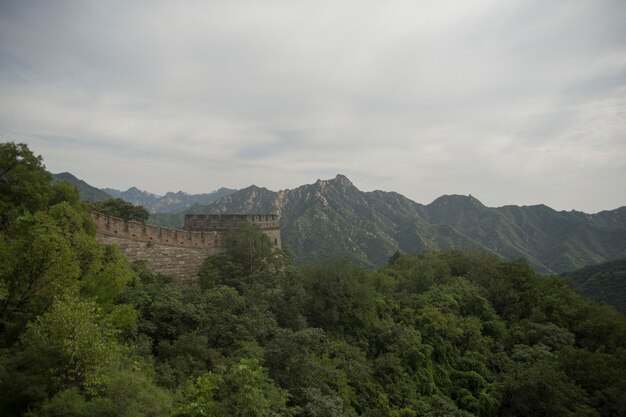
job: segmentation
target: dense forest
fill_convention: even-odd
[[[579,292],[584,295],[599,302],[609,304],[626,315],[626,257],[622,257],[611,261],[595,265],[591,265],[581,269],[562,274],[566,278],[570,279]]]
[[[505,261],[483,252],[426,252],[419,255],[393,255],[386,266],[374,272],[341,260],[306,266],[295,266],[287,250],[277,251],[260,231],[249,224],[228,234],[226,253],[209,257],[196,283],[183,285],[149,271],[140,262],[130,266],[115,247],[98,244],[86,204],[69,183],[53,182],[41,161],[24,146],[8,143],[0,144],[0,416],[307,416],[394,416],[626,416],[626,318],[615,310],[578,295],[566,280],[538,275],[523,260]]]

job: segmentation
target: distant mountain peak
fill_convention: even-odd
[[[253,184],[242,190],[243,191],[269,191],[267,188],[258,186]]]
[[[189,196],[190,194],[181,190],[180,190],[176,192],[171,191],[166,193],[165,196],[165,197],[178,196]]]
[[[204,204],[209,204],[214,201],[235,191],[224,188],[218,190],[207,194],[190,194],[181,190],[176,192],[170,191],[163,195],[158,195],[145,191],[143,191],[134,186],[123,192],[112,189],[104,189],[103,191],[108,192],[111,196],[122,199],[136,205],[141,205],[147,209],[150,213],[172,213],[183,210],[191,206],[195,203]]]
[[[79,191],[81,199],[91,201],[102,201],[112,198],[109,194],[90,185],[68,172],[61,172],[63,173],[53,174],[53,178],[57,181],[66,181],[70,183],[76,187]]]
[[[318,179],[314,185],[318,186],[321,190],[327,186],[333,186],[343,190],[346,190],[350,188],[356,188],[352,182],[345,176],[341,174],[337,174],[334,178],[326,180]]]
[[[345,186],[354,186],[350,179],[344,175],[341,174],[337,174],[335,178],[332,181],[336,182]]]
[[[436,207],[454,206],[457,207],[473,207],[484,208],[485,206],[476,198],[471,195],[464,195],[452,194],[450,195],[443,195],[434,200],[429,206]]]
[[[56,178],[69,178],[78,179],[77,177],[72,174],[68,172],[62,172],[60,173],[54,174],[52,175]]]
[[[307,263],[320,259],[341,258],[350,259],[364,265],[379,267],[385,264],[398,249],[406,253],[445,249],[472,250],[479,249],[507,258],[527,258],[533,268],[546,273],[571,269],[599,259],[609,259],[626,253],[626,211],[616,210],[585,216],[575,213],[560,213],[548,208],[508,206],[499,208],[486,207],[476,198],[470,195],[444,195],[426,206],[414,202],[397,193],[380,191],[370,192],[359,191],[346,176],[340,174],[330,179],[316,181],[293,189],[276,192],[253,185],[219,199],[208,205],[196,205],[185,213],[279,213],[281,217],[281,234],[283,241],[298,262]]]

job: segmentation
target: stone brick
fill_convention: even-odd
[[[231,227],[242,221],[251,221],[256,224],[254,216],[258,216],[263,225],[259,225],[264,233],[272,240],[277,247],[281,246],[277,215],[221,215],[220,223],[222,228],[198,227],[202,230],[193,230],[188,226],[187,230],[164,228],[148,225],[133,221],[126,221],[122,219],[95,212],[90,213],[97,227],[97,238],[101,243],[117,245],[124,256],[131,261],[146,260],[147,267],[153,272],[171,276],[176,280],[182,282],[196,279],[198,273],[207,257],[224,251],[224,233]],[[205,217],[209,221],[208,215],[192,215]],[[201,221],[201,217],[195,219]]]

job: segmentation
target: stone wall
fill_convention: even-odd
[[[247,222],[251,223],[260,228],[270,239],[276,247],[281,248],[282,244],[280,236],[279,215],[275,214],[186,214],[184,220],[184,225],[183,229],[186,231],[206,232],[225,232],[230,229],[236,227],[242,223]]]
[[[174,277],[177,281],[186,281],[195,279],[206,258],[211,255],[223,252],[225,248],[224,241],[224,234],[228,227],[218,230],[183,230],[164,228],[148,225],[133,221],[126,221],[122,219],[95,212],[90,213],[97,227],[97,238],[100,243],[117,245],[125,257],[131,261],[144,260],[151,271]],[[280,233],[277,216],[265,221],[275,223],[271,225],[267,224],[262,230],[277,247],[281,247]],[[224,215],[224,222],[228,216]]]
[[[113,244],[118,246],[123,255],[130,261],[145,261],[148,269],[156,273],[172,276],[176,281],[183,282],[187,282],[195,279],[203,264],[207,257],[220,252],[219,248],[201,247],[194,248],[163,245],[132,240],[98,234],[97,237],[98,241],[105,244]]]
[[[197,248],[201,247],[206,248],[223,249],[224,242],[223,241],[224,234],[218,231],[209,232],[163,228],[155,226],[143,224],[135,221],[129,221],[95,212],[91,212],[92,217],[97,227],[99,236],[100,235],[135,241],[186,248]]]
[[[235,227],[239,224],[245,222],[253,223],[262,230],[279,228],[279,216],[276,214],[186,214],[184,220],[184,225],[183,229],[188,230],[226,230],[230,228]]]

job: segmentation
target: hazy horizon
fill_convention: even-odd
[[[112,189],[121,192],[125,192],[132,188],[136,188],[140,191],[149,193],[159,197],[164,197],[168,192],[176,193],[181,192],[189,195],[200,194],[210,194],[219,191],[220,188],[230,188],[228,187],[221,187],[196,193],[189,192],[182,189],[175,189],[169,190],[165,193],[155,193],[149,190],[134,185],[123,189],[105,186],[97,188],[103,191],[107,189]],[[545,203],[527,204],[515,204],[491,205],[482,200],[479,196],[471,194],[444,193],[428,201],[418,201],[405,196],[415,202],[423,205],[427,205],[444,196],[457,195],[461,195],[471,197],[478,200],[487,207],[496,208],[509,205],[528,206],[540,205]],[[240,188],[231,188],[231,190],[238,191],[254,186],[267,189],[273,192],[287,191],[298,187],[272,189],[259,184],[251,184]],[[334,179],[339,175],[344,175],[339,173],[331,178],[319,178],[301,184],[297,187],[311,185],[319,181],[329,181]],[[347,178],[351,181],[356,188],[363,192],[379,191],[390,192],[396,192],[392,189],[363,189],[356,184],[348,177]],[[584,212],[588,214],[594,214],[603,211],[610,211],[624,207],[624,205],[612,208],[607,208],[592,212]],[[563,210],[552,207],[550,207],[558,211],[585,211],[575,209]],[[92,184],[82,178],[77,178],[93,186]],[[60,174],[68,172],[56,172],[53,174]]]
[[[323,1],[307,3],[281,1],[231,2],[44,2],[0,1],[0,141],[26,142],[53,173],[66,171],[99,188],[127,189],[132,186],[158,194],[181,190],[195,195],[222,187],[241,189],[253,184],[277,191],[344,174],[362,191],[394,191],[424,205],[445,194],[471,194],[488,206],[545,204],[557,210],[578,210],[590,213],[626,206],[626,2],[615,0],[559,2],[524,1],[424,2]]]

